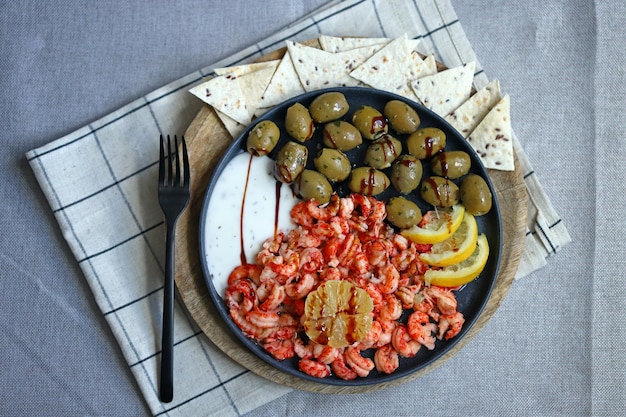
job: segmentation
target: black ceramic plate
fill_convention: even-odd
[[[246,138],[254,123],[243,132],[228,149],[217,166],[207,190],[200,219],[200,256],[206,283],[213,301],[230,330],[242,344],[268,363],[286,373],[319,383],[344,386],[353,386],[377,384],[409,375],[438,360],[466,335],[479,316],[489,297],[498,273],[502,240],[501,218],[495,192],[487,171],[474,151],[461,135],[437,114],[412,101],[393,94],[374,89],[357,87],[341,87],[307,93],[291,99],[275,107],[256,121],[268,119],[273,120],[281,130],[281,140],[269,157],[273,158],[285,142],[289,140],[284,128],[284,121],[287,108],[297,102],[307,107],[316,96],[328,91],[338,91],[344,94],[350,106],[350,110],[343,119],[349,121],[354,111],[364,104],[382,110],[389,100],[395,99],[404,101],[417,111],[421,120],[420,127],[438,127],[446,133],[447,141],[446,150],[463,150],[470,155],[472,165],[471,172],[479,175],[487,181],[494,199],[491,211],[485,215],[476,217],[480,233],[484,233],[489,241],[490,251],[488,263],[479,277],[462,287],[456,294],[458,309],[465,316],[465,323],[459,334],[454,339],[437,341],[435,349],[430,351],[422,347],[414,358],[401,358],[399,367],[393,374],[389,375],[372,370],[368,377],[349,381],[342,380],[333,375],[323,379],[313,378],[298,370],[297,357],[289,360],[277,361],[260,346],[244,335],[231,318],[223,298],[224,294],[218,293],[214,285],[206,257],[207,243],[204,238],[207,225],[215,214],[210,212],[208,208],[217,182],[228,163],[237,155],[246,151]],[[313,168],[313,157],[322,146],[321,141],[322,126],[316,126],[314,137],[305,144],[309,149],[309,160],[306,168]],[[363,156],[369,141],[364,140],[362,145],[346,153],[353,164],[362,165]],[[423,212],[432,209],[415,194],[408,196],[421,207]],[[385,192],[376,197],[385,200],[397,194],[391,185]],[[344,195],[349,191],[345,182],[334,187],[339,194]],[[427,159],[423,164],[424,168],[424,177],[431,173]],[[408,135],[397,135],[390,128],[390,133],[403,142]],[[373,349],[363,352],[363,356],[373,357]],[[239,257],[238,248],[233,248],[234,256]],[[247,172],[241,172],[241,176],[246,176]],[[267,210],[275,210],[273,205]]]

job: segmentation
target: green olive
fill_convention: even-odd
[[[432,176],[423,180],[420,189],[420,194],[423,200],[432,205],[438,207],[450,207],[458,203],[460,198],[460,194],[458,186],[449,179],[437,176]]]
[[[471,161],[469,155],[463,151],[445,151],[439,153],[432,159],[431,166],[434,174],[452,179],[460,178],[468,173],[471,167]]]
[[[368,146],[364,159],[364,163],[374,168],[381,169],[389,167],[395,159],[399,156],[402,151],[402,145],[400,141],[388,134],[384,134],[375,140]]]
[[[351,169],[351,165],[347,156],[342,152],[340,150],[328,148],[324,148],[318,152],[318,153],[314,160],[314,164],[317,170],[332,182],[340,182],[344,180],[349,176]]]
[[[348,151],[358,146],[362,143],[362,137],[360,132],[351,124],[345,121],[336,121],[325,124],[323,132],[323,141],[326,146],[344,151]]]
[[[324,175],[314,170],[305,169],[296,179],[293,185],[295,194],[306,200],[315,200],[317,203],[322,204],[328,203],[333,190],[329,182]]]
[[[396,132],[402,134],[409,134],[416,131],[420,124],[420,117],[414,109],[404,102],[399,100],[392,100],[387,102],[384,108],[383,113],[387,118],[392,129]]]
[[[392,183],[396,190],[403,194],[407,194],[418,188],[423,172],[422,162],[412,155],[401,155],[392,165],[390,177]]]
[[[381,193],[387,189],[390,184],[389,179],[384,172],[370,167],[359,167],[352,170],[350,177],[348,186],[353,193],[357,193],[374,196]]]
[[[460,198],[467,211],[472,215],[479,216],[488,213],[492,206],[492,194],[485,180],[481,176],[474,174],[469,174],[462,180],[460,188]]]
[[[429,127],[425,128],[421,128],[410,135],[407,140],[407,144],[408,152],[420,159],[425,159],[430,157],[443,150],[446,145],[446,136],[444,132],[438,128]]]
[[[280,137],[280,131],[277,125],[273,121],[267,120],[263,120],[255,125],[249,133],[246,144],[247,150],[250,154],[257,156],[262,156],[266,155],[274,149],[278,142]]]
[[[422,217],[421,209],[415,203],[403,196],[391,198],[386,205],[387,219],[395,226],[401,229],[409,228],[419,223]]]
[[[300,103],[296,103],[287,109],[285,120],[285,128],[288,134],[295,139],[301,142],[304,142],[308,140],[313,136],[314,130],[314,126],[312,118],[307,108]]]
[[[352,117],[352,123],[360,132],[363,138],[371,140],[375,139],[378,135],[383,134],[388,132],[388,126],[385,117],[376,109],[370,106],[363,106],[355,111]]]
[[[295,142],[291,141],[283,146],[279,151],[276,157],[275,164],[275,177],[280,181],[284,183],[291,183],[305,168],[308,156],[308,149],[304,146]]]
[[[309,107],[310,113],[313,119],[318,123],[324,123],[336,120],[344,116],[348,112],[349,108],[348,102],[343,94],[339,92],[327,92],[316,97],[311,103]]]

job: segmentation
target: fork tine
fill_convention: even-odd
[[[184,136],[182,136],[181,139],[182,143],[183,159],[183,180],[184,180],[183,184],[185,187],[189,187],[190,181],[190,172],[188,155],[187,151],[186,142]]]
[[[158,181],[159,185],[164,185],[165,167],[165,163],[164,146],[163,144],[164,140],[163,135],[160,135],[160,148],[159,169],[159,176]]]
[[[177,135],[175,135],[174,138],[175,161],[174,178],[174,180],[173,185],[176,187],[180,185],[180,161],[178,149],[179,149]]]
[[[172,157],[171,146],[170,135],[167,135],[168,159],[167,157],[168,163],[168,176],[166,185],[173,185],[173,181],[172,180],[173,176],[172,171]]]

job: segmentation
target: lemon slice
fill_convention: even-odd
[[[464,217],[465,209],[463,205],[458,204],[446,209],[430,210],[425,214],[419,224],[409,228],[401,230],[402,235],[416,243],[421,244],[433,244],[442,242],[450,237],[460,226]]]
[[[330,280],[325,282],[307,296],[304,313],[304,328],[307,335],[310,339],[320,344],[324,344],[337,348],[345,347],[364,339],[371,329],[372,319],[373,301],[366,291],[347,281],[335,280]]]
[[[427,285],[435,285],[445,287],[454,287],[468,283],[477,277],[483,270],[487,262],[489,254],[489,247],[486,235],[482,234],[477,237],[476,247],[472,254],[465,260],[459,263],[455,264],[436,270],[430,269],[425,272],[424,278]]]
[[[443,267],[452,265],[463,261],[469,257],[474,251],[478,236],[478,227],[474,216],[467,212],[465,212],[460,226],[450,237],[443,241],[432,245],[431,252],[419,254],[421,260],[429,265]]]

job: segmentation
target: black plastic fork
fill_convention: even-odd
[[[174,147],[172,151],[170,136],[166,136],[167,153],[164,149],[164,139],[162,134],[160,140],[160,148],[158,194],[159,203],[165,216],[167,230],[164,287],[164,299],[162,333],[161,369],[159,398],[163,402],[171,402],[173,398],[173,346],[174,324],[174,268],[175,264],[174,249],[175,226],[179,216],[187,205],[190,199],[190,171],[186,143],[184,137],[181,137],[182,151],[182,167],[180,162],[178,138],[174,135]]]

